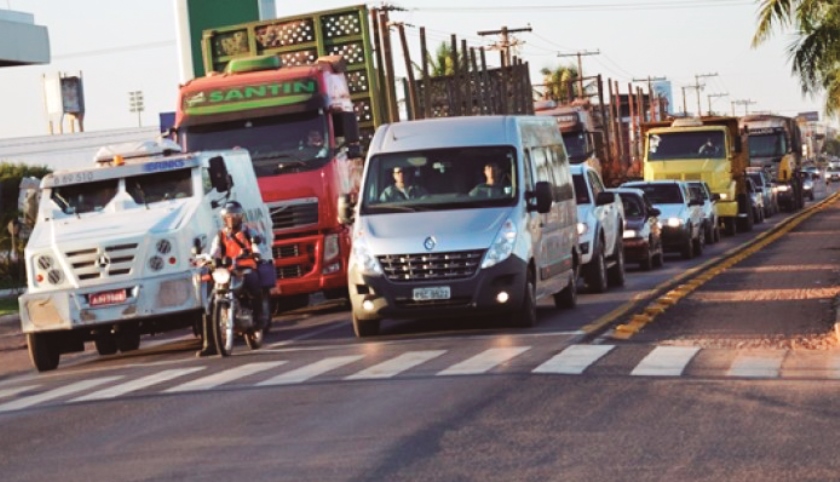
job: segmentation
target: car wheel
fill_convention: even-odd
[[[705,236],[703,232],[699,232],[694,244],[695,251],[694,254],[699,257],[703,254],[705,247]]]
[[[663,266],[664,264],[664,250],[661,244],[660,244],[659,248],[654,258],[653,259],[653,265],[655,268],[659,268]]]
[[[352,320],[355,336],[359,338],[369,337],[378,335],[380,330],[380,320],[359,320],[354,312],[352,315]]]
[[[705,239],[706,244],[714,244],[714,228],[711,223],[706,223],[704,226],[703,235]]]
[[[608,285],[616,287],[624,286],[625,282],[625,260],[623,246],[623,241],[619,237],[616,242],[614,260],[614,264],[608,269]]]
[[[584,267],[584,278],[589,289],[596,293],[602,293],[606,291],[608,287],[606,268],[603,249],[599,243],[594,253],[591,261]]]
[[[717,243],[720,241],[721,235],[720,228],[719,224],[716,223],[713,229],[713,243]]]
[[[693,238],[691,235],[692,229],[689,225],[688,230],[688,234],[683,242],[680,252],[683,259],[691,259],[694,254],[694,245]]]
[[[577,275],[575,269],[570,275],[569,284],[560,292],[553,295],[555,307],[565,309],[570,309],[577,306]]]
[[[640,262],[640,268],[645,271],[649,271],[652,269],[654,261],[654,253],[653,240],[651,239],[648,243],[648,247],[646,255]]]

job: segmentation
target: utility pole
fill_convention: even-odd
[[[144,107],[143,91],[129,91],[130,101],[130,112],[137,113],[138,121],[138,127],[142,127],[141,113],[145,110]]]
[[[705,86],[697,84],[693,85],[682,86],[683,100],[683,106],[684,114],[688,116],[687,108],[686,89],[694,89],[698,91],[698,100],[699,98],[699,89],[701,89]],[[698,109],[697,116],[701,116],[702,112],[698,102]]]
[[[506,26],[502,26],[500,30],[482,31],[476,33],[481,36],[492,35],[501,35],[501,39],[498,46],[503,53],[504,67],[508,67],[512,65],[510,48],[513,46],[518,45],[519,42],[515,40],[512,43],[508,34],[522,32],[531,32],[532,28],[529,26],[524,28],[510,29]]]
[[[647,82],[649,91],[648,89],[650,100],[649,104],[650,110],[650,120],[655,122],[656,118],[656,106],[658,106],[658,96],[655,96],[652,86],[652,81],[661,81],[668,80],[664,77],[654,77],[648,76],[647,78],[641,79],[632,79],[633,82]]]
[[[706,86],[699,84],[699,78],[714,77],[718,76],[718,73],[710,73],[708,74],[695,74],[695,82],[694,87],[696,92],[697,98],[698,115],[702,115],[702,110],[700,96],[700,91]]]
[[[748,107],[750,104],[754,104],[757,102],[747,99],[741,99],[730,102],[732,103],[732,115],[735,116],[735,105],[743,105],[745,109],[744,115],[748,115]]]
[[[597,50],[595,52],[581,51],[574,53],[568,54],[564,54],[558,53],[556,57],[563,57],[576,56],[578,64],[578,72],[580,98],[584,98],[583,76],[584,78],[582,67],[582,56],[591,55],[599,55],[601,51]]]
[[[716,93],[714,94],[709,94],[707,95],[708,101],[708,115],[713,115],[712,110],[712,103],[711,99],[714,97],[724,97],[730,95],[727,93]]]

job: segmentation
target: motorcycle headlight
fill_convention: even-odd
[[[216,284],[228,284],[231,278],[231,274],[229,270],[225,268],[218,268],[212,271],[212,277]]]
[[[512,253],[515,243],[517,235],[517,231],[514,223],[509,218],[503,224],[496,238],[485,255],[481,267],[482,269],[491,267],[507,259]]]
[[[355,237],[352,244],[351,255],[355,263],[361,267],[363,273],[370,274],[382,274],[383,272],[381,265],[367,245],[364,235],[360,231]]]
[[[672,227],[678,227],[682,225],[682,220],[676,217],[672,217],[667,219],[667,226]]]

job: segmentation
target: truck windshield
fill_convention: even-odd
[[[176,199],[193,197],[192,172],[189,168],[125,178],[126,191],[137,204],[141,205]]]
[[[786,140],[783,132],[777,133],[755,135],[750,134],[748,138],[750,157],[782,157],[787,151]]]
[[[687,132],[665,132],[648,135],[648,144],[647,161],[681,160],[704,158],[726,158],[724,135],[723,131],[689,131]]]
[[[66,214],[79,214],[100,211],[115,197],[118,191],[119,179],[107,180],[53,187],[49,198]]]
[[[515,204],[518,183],[515,166],[516,152],[511,146],[489,146],[426,150],[379,155],[371,158],[363,190],[361,210],[366,214],[412,211],[481,208],[491,206],[511,206]]]
[[[300,114],[238,120],[202,125],[189,126],[183,131],[185,146],[190,151],[242,148],[249,150],[257,177],[266,177],[321,168],[331,158],[331,149],[325,117],[316,112],[308,112]]]
[[[562,134],[563,139],[570,163],[575,164],[584,162],[587,159],[589,151],[586,140],[586,134],[582,132],[571,132]]]

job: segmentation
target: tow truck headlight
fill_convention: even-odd
[[[226,284],[230,281],[231,275],[229,270],[225,268],[218,268],[213,270],[212,275],[213,280],[217,284]]]
[[[353,240],[351,254],[355,263],[359,265],[363,273],[368,274],[374,274],[379,275],[383,273],[381,265],[369,248],[363,234],[360,231]]]
[[[674,217],[672,217],[667,219],[666,223],[668,227],[680,227],[683,223],[683,222],[680,218]]]
[[[508,218],[503,224],[496,238],[485,255],[481,267],[482,269],[489,268],[507,259],[512,253],[515,243],[517,235],[517,231],[514,223]]]
[[[45,281],[54,286],[61,285],[65,280],[65,276],[60,266],[58,266],[54,258],[48,254],[41,254],[34,257],[35,270],[34,281],[38,284],[44,283]]]
[[[331,234],[324,237],[324,250],[323,261],[326,262],[338,256],[339,254],[339,239],[338,234]]]

